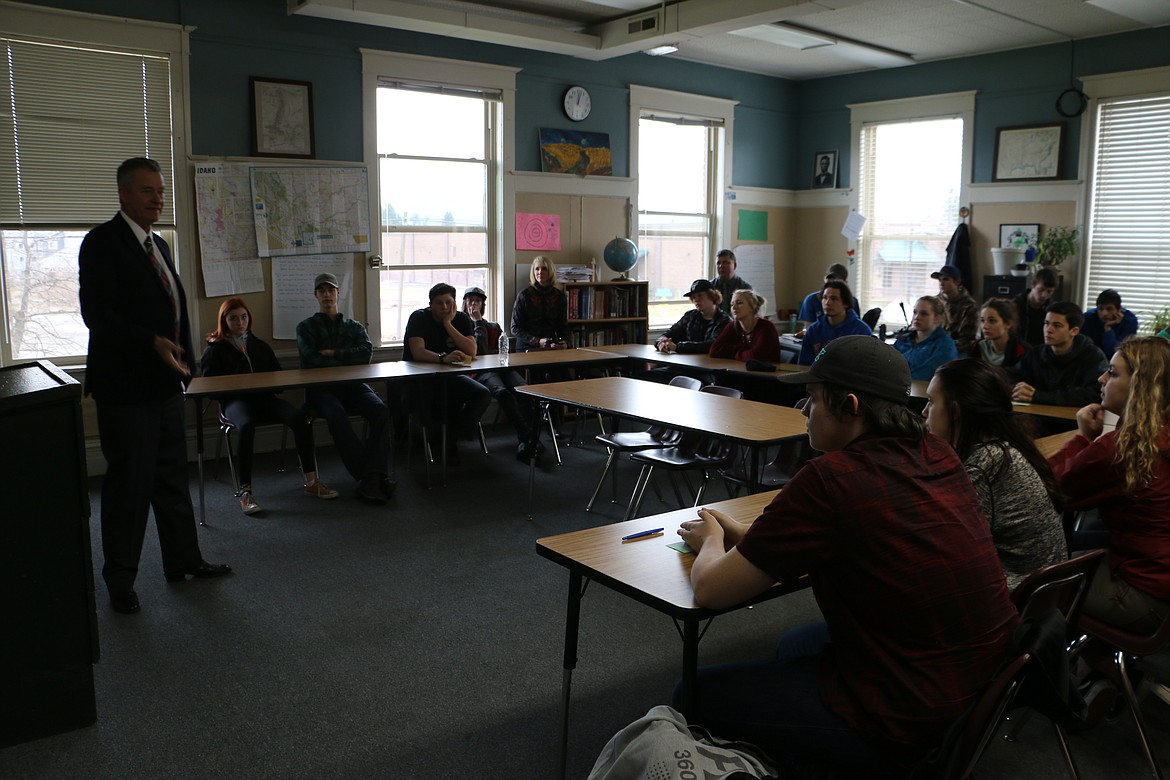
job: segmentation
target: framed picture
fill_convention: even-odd
[[[999,229],[999,248],[1027,248],[1034,245],[1038,237],[1040,224],[1000,224]]]
[[[1058,179],[1061,173],[1063,157],[1063,123],[1054,124],[998,128],[996,135],[993,181],[1037,181]]]
[[[837,173],[838,153],[837,149],[832,151],[819,151],[815,153],[814,160],[812,183],[812,188],[835,188],[837,184]]]
[[[608,133],[588,132],[547,128],[538,128],[542,172],[569,173],[580,176],[612,176],[612,165],[610,141]]]
[[[312,82],[250,77],[250,95],[252,123],[252,155],[262,157],[301,158],[315,158],[312,89]]]

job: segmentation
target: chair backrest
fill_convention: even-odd
[[[948,780],[965,780],[971,776],[976,766],[1012,704],[1023,682],[1031,656],[1024,652],[1001,668],[980,696],[969,713],[947,762],[947,770],[942,776]]]
[[[671,378],[669,385],[686,389],[695,390],[700,390],[703,386],[701,380],[693,377],[683,375],[679,375]]]
[[[1081,605],[1091,577],[1106,551],[1094,550],[1083,555],[1043,567],[1030,575],[1013,590],[1011,597],[1022,618],[1039,615],[1051,609],[1057,609],[1064,617],[1068,626],[1070,635],[1077,633]]]
[[[862,321],[872,329],[875,328],[883,310],[879,307],[869,309],[862,316]]]
[[[741,399],[743,395],[742,391],[738,389],[714,385],[701,386],[700,392],[718,395],[736,399]]]
[[[782,342],[780,346],[780,363],[796,363],[799,357],[800,348],[788,345]]]

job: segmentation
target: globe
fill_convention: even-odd
[[[626,238],[619,237],[614,239],[607,244],[603,253],[604,262],[612,270],[620,274],[619,279],[628,279],[626,272],[633,268],[638,259],[638,248],[634,242]]]

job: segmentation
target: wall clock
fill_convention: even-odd
[[[578,122],[583,120],[589,116],[591,109],[591,99],[587,90],[581,86],[572,86],[565,92],[563,106],[566,116],[573,121]]]

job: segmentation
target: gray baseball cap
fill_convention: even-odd
[[[336,276],[331,273],[322,273],[315,278],[314,289],[315,291],[323,285],[329,285],[335,288],[339,289],[339,284]]]
[[[833,263],[827,268],[825,276],[827,278],[831,277],[843,281],[848,281],[848,270],[845,265],[838,263]]]
[[[899,351],[872,336],[855,335],[841,337],[830,341],[818,354],[808,371],[777,376],[779,381],[792,384],[830,383],[851,391],[874,396],[897,403],[906,404],[910,396],[911,376],[907,361]]]

